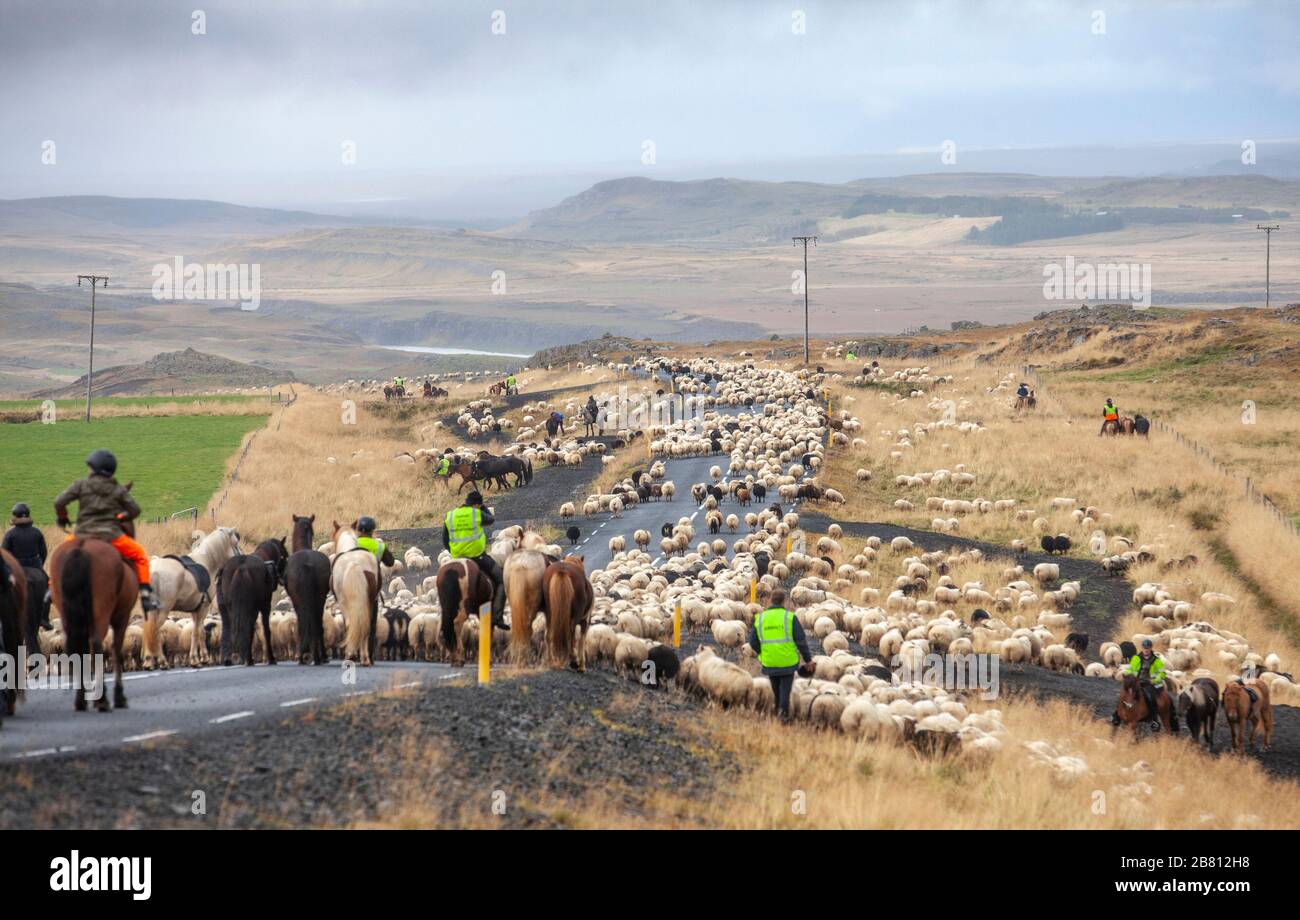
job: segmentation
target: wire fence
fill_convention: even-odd
[[[1219,460],[1206,445],[1181,433],[1173,426],[1161,420],[1151,420],[1152,431],[1166,436],[1174,443],[1196,454],[1199,458],[1227,480],[1232,481],[1246,499],[1266,511],[1283,529],[1294,537],[1300,538],[1300,526],[1266,494],[1256,488],[1251,478],[1237,474],[1225,463]],[[1052,396],[1035,369],[1026,365],[1021,368],[1022,378],[1033,382],[1036,396],[1041,402],[1046,396],[1072,421],[1072,415],[1064,404]]]
[[[222,491],[221,497],[210,507],[210,513],[214,523],[218,513],[224,505],[229,495],[231,489],[238,481],[241,468],[243,463],[260,433],[269,427],[269,424],[254,431],[246,443]],[[280,404],[280,412],[277,418],[275,430],[279,431],[283,421],[285,411],[297,401],[298,395],[290,384],[288,399],[281,399],[282,393],[273,394],[273,401]]]

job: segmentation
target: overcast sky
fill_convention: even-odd
[[[1293,2],[898,2],[653,2],[358,0],[186,1],[0,0],[0,196],[97,191],[110,194],[170,193],[181,179],[213,199],[250,197],[230,177],[251,176],[264,185],[335,173],[358,189],[357,173],[422,171],[434,176],[534,173],[645,172],[643,141],[654,141],[656,166],[711,175],[727,164],[914,150],[953,140],[959,151],[986,148],[1257,140],[1300,136],[1300,4]],[[56,142],[56,166],[41,165],[42,143]],[[192,34],[194,7],[206,13],[206,34]],[[806,34],[794,33],[792,8],[806,12]],[[343,164],[343,142],[356,144],[356,165]],[[505,34],[493,34],[494,9],[504,11]],[[1096,34],[1095,8],[1104,11],[1104,34]]]

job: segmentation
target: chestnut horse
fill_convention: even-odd
[[[1232,747],[1238,754],[1244,754],[1247,746],[1253,751],[1255,747],[1255,737],[1258,730],[1263,727],[1263,749],[1268,750],[1272,731],[1272,716],[1268,685],[1262,681],[1252,678],[1244,681],[1234,680],[1228,683],[1223,690],[1222,707],[1230,730]]]
[[[113,635],[114,707],[126,709],[127,703],[122,680],[123,660],[122,648],[132,609],[138,599],[139,587],[135,572],[109,542],[95,538],[75,537],[57,545],[48,559],[53,604],[60,611],[66,654],[82,656],[85,662],[92,655],[103,657],[105,637],[111,627]],[[86,710],[85,671],[76,678],[75,711]],[[111,707],[101,685],[95,708],[106,713]]]
[[[493,592],[492,582],[473,560],[461,558],[451,560],[440,567],[435,580],[441,611],[441,635],[443,643],[451,656],[453,665],[459,667],[464,663],[459,640],[464,623],[471,613],[478,614],[482,606],[491,601]],[[479,616],[480,629],[485,628],[491,629],[489,617]]]
[[[28,585],[25,572],[15,557],[7,551],[0,549],[0,651],[10,656],[13,661],[17,661],[20,647],[36,636],[26,637],[27,623],[27,597]],[[14,716],[19,691],[13,687],[0,690],[0,699],[3,703],[0,715]],[[28,651],[37,652],[39,648],[33,647]]]
[[[1126,674],[1123,679],[1117,710],[1121,723],[1132,728],[1136,735],[1141,725],[1149,720],[1150,714],[1145,694],[1142,690],[1136,675]],[[1168,692],[1163,689],[1156,689],[1156,714],[1165,730],[1171,734],[1176,734],[1178,730],[1174,705]]]
[[[550,649],[551,667],[558,668],[573,666],[580,672],[585,672],[585,637],[588,627],[588,619],[594,603],[594,592],[584,570],[584,557],[570,554],[562,561],[547,565],[543,579],[547,617],[547,637]],[[575,626],[578,633],[575,646]]]

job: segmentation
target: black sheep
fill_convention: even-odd
[[[566,535],[572,545],[576,546],[581,535],[580,527],[573,525],[566,530]]]
[[[751,489],[754,500],[761,502],[765,499],[766,493],[766,487],[761,483],[755,483]]]
[[[673,527],[672,523],[665,523],[661,529],[661,537],[668,538],[672,537]]]
[[[1069,633],[1065,640],[1065,645],[1081,656],[1085,653],[1089,644],[1090,638],[1088,634],[1078,633]]]
[[[1049,535],[1043,535],[1040,540],[1040,544],[1045,553],[1052,554],[1054,551],[1055,542],[1053,537]]]
[[[1063,535],[1057,535],[1054,539],[1054,546],[1057,554],[1067,554],[1071,547],[1071,542],[1070,537]]]
[[[990,614],[985,610],[981,608],[978,608],[972,613],[970,622],[972,626],[984,620],[990,619]]]
[[[1120,648],[1121,654],[1127,664],[1137,653],[1136,645],[1132,641],[1125,640],[1120,643]]]
[[[767,552],[759,551],[754,554],[757,573],[759,579],[766,575],[770,564],[771,558]]]
[[[1150,421],[1142,415],[1136,415],[1134,419],[1134,425],[1135,433],[1144,437],[1149,437]]]

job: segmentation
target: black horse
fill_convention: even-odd
[[[512,474],[515,478],[513,486],[526,485],[532,482],[533,472],[531,461],[525,461],[517,457],[495,457],[489,455],[481,456],[473,463],[474,479],[484,479],[494,482],[501,488],[509,488],[511,484],[506,477]]]
[[[252,554],[235,557],[223,566],[218,582],[218,607],[222,623],[222,664],[232,665],[232,649],[241,656],[243,665],[253,666],[253,634],[259,614],[262,622],[267,665],[277,664],[273,651],[269,621],[272,597],[276,587],[283,579],[289,553],[284,538],[263,541]]]
[[[313,531],[314,515],[307,517],[293,515],[292,552],[285,566],[284,583],[298,619],[298,659],[300,664],[306,664],[310,658],[312,665],[326,664],[330,658],[325,646],[323,622],[326,599],[330,589],[330,562],[327,556],[313,548]]]

